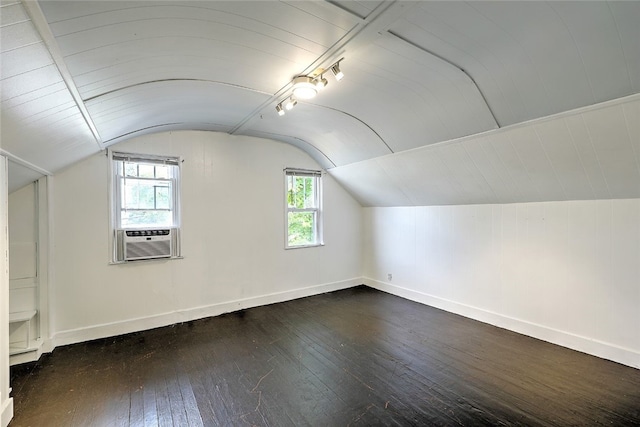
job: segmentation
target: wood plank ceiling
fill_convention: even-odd
[[[53,173],[93,153],[134,136],[152,132],[183,129],[209,130],[281,140],[302,148],[340,180],[365,205],[484,203],[585,198],[640,197],[640,190],[633,182],[640,169],[636,104],[591,114],[598,120],[612,120],[613,146],[607,140],[587,154],[586,140],[576,136],[587,127],[594,127],[589,137],[598,139],[607,126],[552,121],[508,133],[492,131],[580,108],[640,94],[640,2],[413,2],[139,1],[1,1],[2,151],[13,160],[11,184],[15,187],[41,173]],[[282,118],[276,114],[275,105],[290,95],[292,77],[330,66],[338,60],[346,78],[338,83],[329,76],[329,86],[311,101],[302,101]],[[581,156],[594,156],[601,168],[597,174]],[[433,150],[413,152],[435,144]]]

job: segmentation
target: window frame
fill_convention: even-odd
[[[285,168],[284,171],[284,226],[285,249],[297,249],[324,246],[323,229],[323,193],[322,176],[323,174],[321,170],[316,170],[292,168]],[[315,242],[308,244],[293,245],[289,244],[289,232],[290,228],[289,219],[289,214],[293,212],[313,212],[315,217],[314,224],[314,230]],[[290,207],[288,201],[289,186],[289,176],[299,176],[315,178],[314,184],[314,207],[306,208],[300,208]]]
[[[120,257],[118,249],[122,244],[123,233],[127,230],[140,230],[171,229],[172,241],[172,257],[164,259],[182,258],[180,246],[181,212],[181,202],[180,198],[181,188],[181,171],[182,159],[178,157],[153,155],[107,150],[107,156],[109,164],[110,204],[110,231],[112,247],[112,264],[118,264],[128,262]],[[171,225],[158,226],[132,225],[122,226],[122,207],[123,189],[121,181],[126,174],[124,166],[126,162],[132,162],[149,165],[167,165],[172,167],[168,178],[131,177],[132,179],[171,182],[170,199]],[[122,164],[122,174],[119,173],[119,164]],[[167,209],[142,209],[151,211]],[[154,205],[156,200],[154,195]]]

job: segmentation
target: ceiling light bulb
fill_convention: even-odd
[[[335,77],[337,81],[339,81],[344,77],[344,73],[340,70],[338,62],[331,67],[331,70]]]
[[[297,100],[292,97],[290,97],[287,101],[285,105],[285,109],[287,110],[291,110],[297,104]]]
[[[324,78],[323,75],[319,75],[314,81],[315,83],[315,87],[320,90],[325,88],[326,87],[328,83],[327,79]]]
[[[297,76],[293,81],[293,93],[297,98],[302,99],[310,99],[316,97],[317,93],[316,87],[312,78],[308,76]]]
[[[276,110],[279,116],[283,116],[285,113],[284,108],[283,110],[282,104],[278,104],[277,106],[276,104]]]

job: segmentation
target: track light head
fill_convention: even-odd
[[[299,76],[293,79],[293,93],[297,98],[302,99],[310,99],[316,97],[317,93],[316,85],[313,78],[308,76]]]
[[[320,75],[316,77],[314,81],[315,85],[315,87],[319,90],[323,89],[327,86],[328,82],[326,78],[325,79],[323,75]]]
[[[281,103],[277,105],[276,106],[276,110],[279,116],[283,116],[285,115],[285,111],[282,106],[282,103]]]
[[[296,104],[297,106],[297,100],[292,96],[286,101],[285,105],[285,109],[289,111],[295,107]]]
[[[335,77],[337,81],[343,80],[344,74],[340,69],[339,66],[339,62],[331,66],[331,70]]]

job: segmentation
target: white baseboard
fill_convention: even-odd
[[[37,361],[43,353],[43,345],[44,341],[41,339],[39,339],[32,342],[29,348],[10,349],[9,365],[11,366],[30,362]]]
[[[427,294],[417,291],[368,278],[363,278],[363,283],[370,287],[407,299],[486,323],[539,339],[545,341],[622,364],[640,369],[640,352],[608,343],[577,335],[500,314]]]
[[[51,349],[59,346],[114,336],[166,326],[174,324],[223,314],[244,309],[276,303],[353,287],[362,284],[362,278],[354,278],[343,281],[290,290],[230,301],[178,311],[160,314],[148,317],[132,319],[110,323],[57,332],[53,338]]]
[[[0,426],[3,427],[7,427],[10,421],[13,417],[13,398],[7,398],[1,403],[1,407]]]

